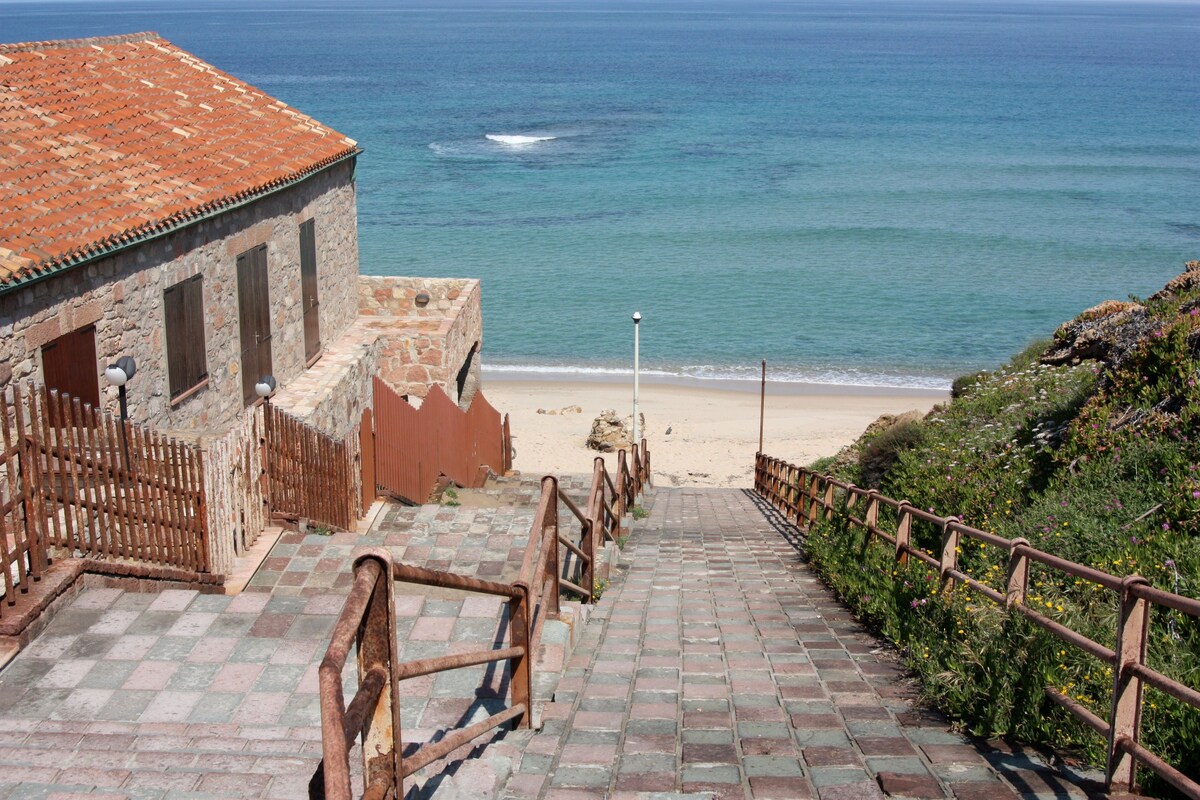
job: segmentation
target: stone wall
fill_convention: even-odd
[[[206,520],[209,534],[207,543],[211,573],[227,575],[233,567],[235,559],[243,555],[255,542],[267,520],[266,500],[264,493],[261,437],[263,422],[261,412],[253,406],[238,424],[233,426],[221,436],[204,437],[198,442],[203,452]]]
[[[365,316],[386,316],[412,318],[445,318],[451,313],[463,294],[478,289],[478,281],[473,279],[363,276],[358,285],[359,299],[359,313]],[[423,291],[431,297],[425,306],[417,305],[416,298]]]
[[[96,325],[97,364],[80,366],[96,370],[105,406],[115,411],[118,394],[102,380],[102,367],[124,354],[135,357],[139,371],[127,387],[130,417],[160,428],[179,430],[219,430],[243,418],[236,255],[264,242],[268,244],[273,372],[281,386],[303,374],[305,367],[300,281],[299,223],[315,218],[321,339],[324,344],[339,337],[356,319],[358,254],[353,160],[316,174],[291,187],[96,262],[0,295],[0,381],[30,377],[41,381],[41,346],[89,323]],[[208,383],[204,387],[172,404],[168,385],[163,290],[198,273],[202,274]]]
[[[482,346],[482,321],[481,287],[477,280],[459,279],[397,278],[363,277],[360,281],[361,314],[376,323],[375,327],[386,337],[379,363],[379,376],[400,393],[415,397],[424,397],[431,385],[439,385],[464,408],[468,405],[479,382],[479,351]],[[463,397],[459,397],[457,377],[464,364],[468,365],[469,378]],[[416,306],[415,297],[421,290],[430,294],[430,302],[423,308]]]

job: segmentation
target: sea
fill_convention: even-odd
[[[357,140],[364,150],[357,174],[361,270],[364,274],[480,277],[485,313],[483,354],[488,370],[560,377],[627,373],[632,367],[635,310],[642,314],[638,335],[642,374],[717,380],[756,377],[764,358],[773,381],[939,388],[961,373],[991,368],[1094,303],[1151,294],[1200,252],[1200,5],[1193,3],[951,0],[451,0],[157,0],[0,3],[0,41],[46,40],[151,30]]]

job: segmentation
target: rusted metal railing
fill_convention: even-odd
[[[1107,720],[1050,685],[1045,688],[1046,696],[1107,741],[1106,784],[1111,791],[1133,791],[1137,763],[1143,764],[1189,798],[1200,800],[1200,784],[1139,744],[1143,689],[1146,684],[1200,710],[1200,691],[1176,681],[1150,667],[1145,656],[1151,604],[1200,618],[1200,600],[1156,589],[1140,576],[1119,577],[1034,549],[1025,538],[1009,540],[966,525],[956,517],[943,517],[880,494],[759,453],[755,464],[755,490],[795,524],[805,525],[838,515],[893,548],[897,564],[914,557],[937,572],[944,588],[961,583],[1024,617],[1062,641],[1080,649],[1113,668],[1113,696]],[[1114,592],[1119,604],[1113,650],[1040,613],[1025,602],[1030,570],[1033,562]],[[1008,552],[1007,582],[1003,592],[969,576],[958,568],[957,557],[964,537]],[[913,519],[929,523],[941,531],[941,550],[936,558],[910,544]],[[893,534],[878,528],[880,506],[895,510],[897,523]]]
[[[538,504],[517,580],[512,585],[394,562],[385,550],[370,550],[355,561],[353,586],[320,669],[323,759],[311,786],[312,795],[337,800],[353,798],[348,756],[356,740],[361,739],[364,756],[364,798],[403,797],[403,779],[509,721],[519,728],[531,727],[533,664],[547,619],[559,613],[561,588],[576,592],[588,602],[593,600],[596,548],[620,536],[621,491],[606,470],[603,459],[597,457],[587,502],[582,509],[560,489],[557,477],[543,477]],[[508,598],[508,646],[400,663],[396,659],[394,581],[488,594]],[[468,727],[455,730],[403,757],[399,709],[398,681],[449,670],[503,661],[510,663],[509,707]],[[344,700],[341,677],[351,646],[357,646],[359,690],[348,706]],[[558,514],[560,502],[580,521],[581,535],[578,545],[562,535]],[[580,560],[583,587],[562,576],[561,548],[570,551]],[[629,488],[648,485],[648,457],[644,441],[640,458],[634,455],[640,482],[628,476]]]
[[[384,798],[400,783],[402,750],[397,675],[397,650],[391,557],[385,550],[373,550],[355,559],[352,589],[331,636],[331,641],[319,670],[323,760],[314,779],[313,794],[319,797],[352,798],[349,751],[360,737],[364,756],[364,797]],[[352,646],[357,652],[359,682],[357,691],[349,706],[345,703],[341,676]]]

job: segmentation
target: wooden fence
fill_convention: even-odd
[[[375,476],[378,485],[388,492],[414,502],[425,502],[442,475],[462,486],[481,486],[480,472],[483,465],[502,473],[512,465],[507,423],[488,402],[481,392],[477,393],[468,411],[464,412],[436,385],[432,388],[418,410],[377,377],[374,382]]]
[[[273,514],[297,519],[302,518],[343,530],[350,529],[356,517],[357,494],[352,466],[352,458],[348,443],[335,440],[268,403],[264,405],[264,429],[266,444],[266,469],[271,510]]]
[[[3,454],[0,458],[0,564],[3,568],[4,599],[0,611],[16,602],[16,590],[25,590],[30,579],[39,579],[49,564],[51,547],[62,548],[67,554],[112,559],[128,559],[203,572],[209,571],[202,455],[198,449],[54,391],[16,383],[0,395],[0,427],[3,437]]]
[[[1144,686],[1152,687],[1200,710],[1200,690],[1164,675],[1150,666],[1147,657],[1147,639],[1153,605],[1200,618],[1200,600],[1153,588],[1146,579],[1136,575],[1120,577],[1037,550],[1025,538],[1007,539],[966,525],[957,517],[944,517],[826,475],[758,453],[755,466],[755,491],[774,505],[790,522],[804,526],[835,518],[866,531],[867,542],[875,541],[892,550],[898,565],[916,558],[939,576],[940,585],[948,589],[961,583],[1034,623],[1069,646],[1076,647],[1109,666],[1113,674],[1112,700],[1107,718],[1103,718],[1052,685],[1045,686],[1045,695],[1107,741],[1106,785],[1111,792],[1130,792],[1136,788],[1136,765],[1147,766],[1186,797],[1200,800],[1200,781],[1169,764],[1141,744],[1141,713]],[[1039,611],[1038,604],[1026,604],[1031,567],[1036,563],[1114,594],[1115,649],[1106,647]],[[969,541],[1003,550],[1009,563],[1004,586],[992,586],[959,570],[960,545]],[[941,550],[935,557],[912,544],[913,521],[931,524],[941,533]],[[892,509],[896,519],[890,532],[884,530],[879,509]]]

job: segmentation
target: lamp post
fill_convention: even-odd
[[[634,359],[633,363],[634,373],[632,437],[635,445],[640,442],[639,435],[639,332],[642,315],[636,310],[632,316],[634,324]]]
[[[271,375],[264,375],[255,383],[255,392],[263,400],[264,408],[264,424],[262,466],[263,497],[268,519],[272,509],[270,496],[271,458],[271,422],[270,399],[277,387],[276,379]]]
[[[124,466],[127,471],[129,468],[129,458],[126,429],[128,418],[126,383],[136,374],[136,363],[134,358],[129,356],[122,356],[105,368],[105,377],[109,384],[118,387],[120,417],[121,421],[119,428]]]

